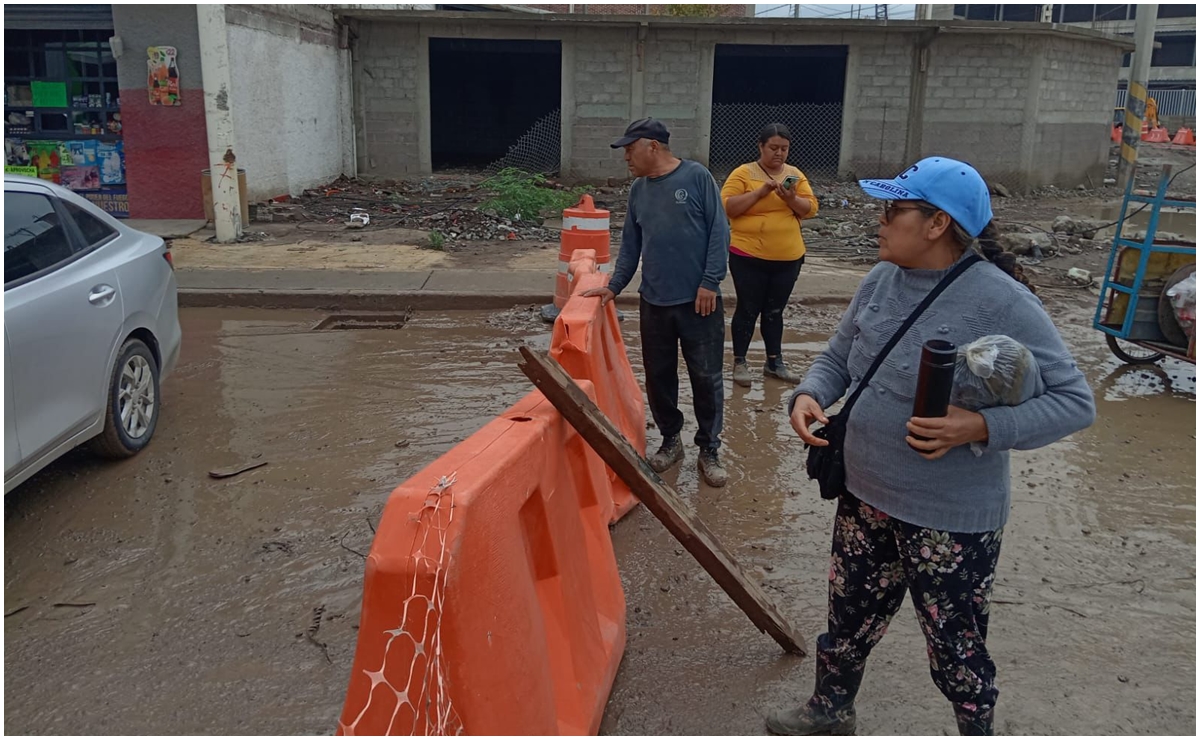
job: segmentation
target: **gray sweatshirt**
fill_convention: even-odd
[[[716,182],[704,165],[683,159],[675,170],[658,178],[639,177],[631,186],[620,251],[608,288],[619,295],[631,280],[641,259],[643,275],[639,292],[645,301],[656,306],[671,306],[694,302],[700,286],[718,292],[727,270],[730,229]]]
[[[974,264],[938,297],[890,353],[852,409],[845,441],[846,486],[854,496],[889,515],[913,525],[960,533],[996,530],[1007,522],[1010,502],[1009,449],[1036,449],[1089,426],[1095,419],[1095,403],[1090,388],[1040,301],[1029,290],[988,262]],[[967,445],[958,446],[936,461],[925,460],[905,443],[906,423],[911,416],[922,344],[929,339],[949,340],[960,346],[990,334],[1006,334],[1030,349],[1043,377],[1047,392],[1016,406],[981,409],[988,426],[989,440],[978,458]],[[789,415],[799,394],[810,395],[825,410],[855,388],[884,346],[924,296],[950,271],[910,270],[881,262],[864,278],[828,347],[815,361],[788,403]]]

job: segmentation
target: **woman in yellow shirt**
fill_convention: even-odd
[[[730,174],[722,189],[722,199],[732,227],[729,267],[734,281],[737,299],[732,325],[734,363],[733,378],[735,383],[749,388],[753,380],[745,359],[757,321],[759,324],[768,356],[762,374],[795,384],[802,377],[788,369],[782,358],[783,313],[804,261],[805,249],[799,221],[817,214],[818,204],[808,180],[798,168],[787,164],[791,134],[786,125],[774,123],[763,128],[758,138],[760,155],[757,161],[740,166]]]

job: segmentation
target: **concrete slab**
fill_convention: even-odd
[[[216,270],[192,269],[177,271],[177,279],[181,289],[189,290],[193,289],[231,291],[246,291],[255,290],[334,293],[343,292],[404,292],[421,290],[430,277],[430,271],[392,272],[327,270]]]
[[[205,228],[207,221],[200,219],[128,219],[123,222],[131,228],[167,239],[185,238]]]
[[[471,294],[506,293],[523,293],[553,296],[555,288],[555,273],[539,271],[490,271],[468,270],[434,270],[422,290]]]

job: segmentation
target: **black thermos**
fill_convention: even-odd
[[[947,340],[927,340],[922,348],[916,393],[913,406],[913,416],[917,418],[935,418],[947,416],[953,385],[954,373],[957,351],[956,345]],[[914,439],[926,441],[927,438],[913,434]]]

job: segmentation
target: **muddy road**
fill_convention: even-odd
[[[400,330],[311,331],[322,315],[287,311],[188,310],[182,313],[186,341],[179,368],[163,386],[163,412],[154,443],[134,460],[110,465],[77,450],[5,498],[5,731],[20,734],[326,734],[336,727],[355,645],[364,554],[389,491],[529,391],[510,353],[524,341],[545,347],[550,337],[531,310],[498,313],[418,314]],[[999,730],[1006,733],[1185,734],[1195,733],[1195,407],[1193,366],[1169,361],[1160,368],[1126,368],[1113,360],[1087,320],[1092,295],[1067,290],[1048,293],[1049,305],[1097,391],[1100,419],[1091,430],[1039,452],[1014,454],[1014,506],[1002,554],[989,640],[1000,674]],[[765,710],[796,700],[811,689],[812,661],[783,657],[772,640],[758,633],[646,511],[638,509],[613,530],[628,600],[628,646],[601,731],[616,734],[761,734]],[[823,623],[830,521],[834,510],[803,476],[801,451],[782,414],[786,388],[758,382],[753,389],[729,388],[725,432],[730,485],[721,491],[699,486],[693,449],[671,480],[811,642]],[[858,722],[861,734],[938,734],[954,730],[950,709],[929,680],[923,640],[907,606],[873,657],[862,691]],[[794,308],[784,350],[803,367],[833,327],[835,310]],[[262,462],[268,465],[228,479],[212,479],[208,471]],[[634,320],[625,328],[640,375]]]

